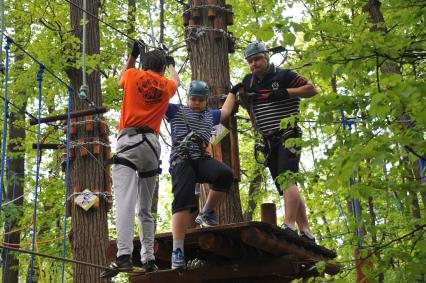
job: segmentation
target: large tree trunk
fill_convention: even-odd
[[[89,210],[85,211],[79,207],[74,205],[71,199],[72,235],[71,244],[75,260],[83,261],[105,266],[107,265],[106,252],[108,245],[107,212],[107,203],[101,199],[98,207],[93,207]],[[105,176],[106,172],[102,166],[104,151],[108,151],[106,147],[102,146],[100,155],[96,156],[97,160],[90,154],[83,156],[79,154],[81,147],[75,147],[71,149],[75,151],[75,159],[71,162],[70,169],[70,193],[87,189],[94,191],[104,191],[106,183]],[[87,42],[86,49],[88,55],[94,54],[98,54],[100,49],[100,43],[99,24],[97,20],[88,15],[87,34]],[[74,265],[74,282],[109,282],[109,279],[99,279],[100,270],[83,265]],[[101,105],[101,89],[100,74],[98,70],[94,70],[87,78],[87,82],[89,89],[88,98],[97,105]],[[94,137],[99,138],[103,143],[108,143],[101,130],[101,123],[94,123],[94,127],[93,131],[85,131],[84,124],[77,125],[77,132],[76,136],[71,138],[72,142],[82,138],[86,143],[91,141]],[[70,7],[71,25],[74,35],[81,39],[82,37],[82,26],[80,25],[82,17],[82,11],[72,5]],[[70,78],[73,88],[78,91],[82,84],[82,75],[80,69],[70,69],[66,70]],[[88,108],[88,104],[74,95],[73,98],[73,110],[80,110]],[[99,2],[96,0],[87,0],[87,11],[97,16]],[[82,8],[83,1],[79,0],[73,2]],[[75,60],[82,60],[78,56]],[[77,121],[83,121],[82,117]],[[85,146],[90,149],[90,145]]]
[[[228,51],[228,38],[224,32],[216,31],[211,31],[216,21],[216,27],[226,31],[226,13],[216,8],[216,17],[207,17],[207,8],[200,8],[191,12],[191,20],[187,30],[186,36],[192,36],[189,42],[190,48],[190,61],[192,73],[192,79],[202,80],[207,82],[211,91],[211,96],[209,100],[209,107],[214,108],[219,108],[219,103],[217,97],[227,93],[230,85]],[[239,168],[238,149],[236,127],[236,121],[234,117],[231,117],[226,125],[232,131],[227,137],[222,140],[221,145],[216,146],[213,150],[214,157],[224,162],[234,169],[234,175],[235,181],[225,198],[216,209],[218,216],[219,223],[229,223],[240,222],[243,220],[238,186],[239,174]],[[207,185],[203,185],[200,196],[201,206],[205,203],[207,194],[206,189]],[[202,1],[192,1],[189,5],[199,2],[199,4],[207,4],[206,0]],[[225,1],[220,0],[216,3],[224,8]],[[197,28],[200,33],[190,24],[194,23],[202,28]],[[196,13],[200,13],[199,17],[196,17]]]
[[[14,201],[3,208],[5,212],[5,219],[4,232],[7,233],[17,229],[19,220],[22,214],[24,183],[25,159],[25,152],[23,144],[25,143],[26,132],[24,128],[18,125],[24,125],[25,117],[22,113],[17,113],[15,112],[10,114],[9,123],[9,135],[8,152],[14,152],[14,158],[10,160],[9,169],[10,173],[13,177],[9,179],[6,196],[6,201]],[[19,283],[19,261],[16,253],[10,253],[6,248],[3,252],[3,278],[4,282],[13,283]],[[15,245],[19,245],[20,241],[20,232],[16,232],[5,237],[5,242]],[[23,97],[27,97],[25,93],[20,93],[16,95],[22,95]],[[26,102],[22,105],[22,109],[25,109]]]

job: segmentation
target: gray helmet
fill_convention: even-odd
[[[261,42],[252,42],[254,43],[250,43],[246,48],[244,52],[244,56],[246,60],[250,57],[261,53],[265,53],[266,56],[268,51],[268,50],[265,45]]]
[[[207,98],[208,97],[210,92],[209,89],[209,88],[206,82],[199,80],[193,80],[190,84],[189,86],[188,93],[189,96],[195,96]]]

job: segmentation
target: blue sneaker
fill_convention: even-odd
[[[180,248],[179,248],[172,252],[171,265],[171,269],[184,269],[185,267],[185,261],[183,253]]]
[[[218,223],[216,219],[216,215],[214,209],[213,211],[206,213],[207,212],[201,213],[199,213],[199,214],[195,220],[195,223],[199,225],[201,226],[199,227],[209,227],[218,225]]]

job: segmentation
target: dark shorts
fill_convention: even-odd
[[[178,163],[171,169],[172,183],[172,190],[174,197],[172,204],[172,212],[173,214],[180,211],[187,210],[194,211],[197,207],[195,193],[195,189],[196,183],[208,183],[212,185],[212,189],[216,191],[228,192],[232,184],[234,179],[232,170],[225,164],[212,158],[201,158],[203,159],[188,160],[184,160]]]
[[[282,134],[275,135],[264,140],[268,143],[268,150],[269,156],[267,166],[268,167],[272,177],[275,180],[279,175],[288,171],[295,173],[299,173],[300,152],[301,148],[297,146],[296,147],[286,148],[284,146],[285,141],[290,138],[301,138],[301,132],[295,131],[287,134],[282,135]],[[283,193],[282,189],[279,184],[275,181],[276,188],[281,196]]]

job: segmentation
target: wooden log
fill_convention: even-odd
[[[190,14],[188,13],[183,13],[182,18],[183,24],[184,26],[188,26],[189,24]]]
[[[242,252],[238,248],[225,238],[217,234],[209,233],[205,233],[198,238],[198,243],[201,248],[202,249],[218,255],[233,259],[239,258],[242,256]]]
[[[131,277],[131,282],[136,283],[142,283],[185,282],[193,282],[213,280],[229,279],[238,278],[257,277],[258,280],[264,276],[268,276],[272,274],[276,274],[282,276],[286,276],[293,277],[299,273],[299,265],[294,256],[283,256],[283,257],[268,259],[264,259],[260,261],[234,261],[217,264],[207,263],[205,266],[198,269],[181,271],[173,270],[161,270],[157,272],[149,273],[142,275],[136,275]],[[264,282],[260,280],[259,282]]]
[[[82,116],[101,114],[106,113],[108,110],[104,107],[100,107],[96,108],[92,108],[84,110],[74,111],[70,113],[71,118],[84,117]],[[40,123],[45,123],[57,121],[62,120],[67,120],[68,114],[66,113],[64,114],[56,115],[42,118],[40,119]],[[30,125],[34,125],[38,124],[38,120],[33,118],[31,119],[30,120]]]
[[[286,254],[293,255],[304,261],[308,263],[314,263],[320,261],[326,261],[325,272],[329,274],[333,275],[337,274],[340,270],[340,265],[332,263],[327,263],[328,259],[322,256],[309,251],[290,242],[282,239],[278,239],[274,236],[266,233],[254,227],[246,228],[241,234],[242,241],[248,245],[264,251],[274,255],[278,256]]]
[[[85,131],[90,133],[93,132],[94,128],[94,126],[93,115],[87,115],[89,116],[85,116]]]
[[[267,223],[277,226],[277,223],[276,207],[274,203],[263,203],[261,206],[261,221]]]
[[[93,137],[92,140],[93,144],[92,142],[92,147],[93,155],[98,156],[100,155],[101,151],[101,145],[99,143],[99,137]]]
[[[171,259],[172,247],[162,241],[155,240],[154,243],[154,252],[155,258],[161,260],[166,261],[170,261]]]
[[[240,162],[239,156],[238,151],[239,153],[238,144],[238,136],[237,132],[232,129],[237,129],[238,126],[236,121],[234,117],[231,117],[227,120],[229,121],[230,129],[229,137],[230,139],[231,152],[230,155],[230,161],[234,176],[234,178],[237,182],[241,181]]]
[[[226,24],[229,25],[233,25],[234,23],[234,13],[232,11],[228,11],[226,15]],[[225,5],[226,8],[230,10],[232,10],[232,5]]]
[[[70,130],[70,137],[72,138],[76,136],[77,132],[77,128],[75,124],[76,122],[76,118],[71,118],[70,121],[71,121]]]
[[[78,141],[78,147],[79,153],[81,157],[86,157],[88,154],[88,152],[89,148],[88,150],[89,145],[85,145],[84,142],[84,138],[79,138]]]
[[[208,10],[207,14],[209,18],[212,18],[216,17],[216,9],[213,7],[209,7]],[[217,5],[217,0],[208,0],[207,3],[209,5]]]
[[[62,144],[52,144],[42,143],[44,144],[39,144],[41,150],[42,149],[58,149],[62,146],[64,145]],[[37,143],[33,143],[32,145],[32,149],[37,149]]]
[[[222,29],[222,19],[220,18],[215,18],[213,22],[213,27],[218,30]],[[214,33],[214,37],[215,39],[219,39],[222,38],[223,34],[221,31],[215,31]]]

